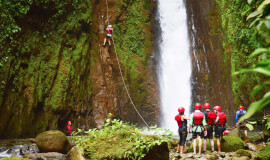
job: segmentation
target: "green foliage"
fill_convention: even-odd
[[[130,124],[116,119],[112,120],[111,119],[107,119],[103,126],[101,130],[93,129],[86,131],[79,129],[77,134],[83,133],[87,136],[75,136],[74,141],[76,145],[80,146],[84,149],[85,155],[89,156],[90,159],[119,159],[123,158],[136,159],[142,159],[151,148],[156,145],[160,145],[164,142],[167,142],[166,136],[167,138],[172,133],[166,131],[162,133],[165,137],[161,136],[149,135],[143,134],[141,130]],[[157,132],[162,130],[155,127],[152,127],[151,131]]]
[[[270,146],[268,146],[266,147],[255,156],[255,159],[266,160],[270,159]]]
[[[258,60],[255,58],[248,58],[248,54],[255,49],[257,44],[256,37],[255,28],[249,28],[250,23],[246,23],[246,14],[250,13],[250,5],[246,1],[241,0],[233,0],[229,1],[225,0],[216,0],[218,8],[221,13],[222,27],[222,32],[225,38],[223,44],[224,54],[231,55],[231,72],[237,71],[244,67],[254,64]],[[248,93],[251,92],[253,84],[259,83],[259,78],[258,74],[254,73],[242,73],[244,74],[233,76],[232,79],[232,87],[234,95],[235,104],[244,104],[244,105],[257,98],[258,97],[248,97]],[[252,3],[251,5],[255,5],[250,0],[249,3]]]
[[[258,58],[258,62],[247,69],[242,69],[239,71],[234,74],[248,73],[246,72],[259,73],[261,74],[268,79],[270,76],[270,62],[269,58],[270,50],[270,17],[270,13],[268,12],[270,7],[270,2],[269,0],[265,0],[263,1],[256,1],[256,5],[257,3],[259,5],[255,11],[249,14],[250,15],[246,18],[249,19],[256,18],[252,23],[253,25],[257,24],[256,29],[257,29],[258,39],[260,43],[260,48],[257,48],[249,57],[251,58],[256,56],[263,55],[262,56]],[[251,103],[250,106],[247,111],[247,114],[240,119],[240,121],[250,117],[257,112],[260,112],[263,108],[269,104],[270,104],[270,92],[268,92],[259,100]],[[252,91],[251,94],[253,96],[267,86],[270,82],[269,80],[266,80],[266,81],[260,84],[255,86]]]

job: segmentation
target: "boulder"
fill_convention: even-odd
[[[258,151],[260,147],[259,146],[259,145],[254,144],[250,143],[246,143],[247,146],[249,150],[256,152]]]
[[[66,158],[67,157],[63,154],[55,152],[50,152],[48,153],[36,153],[24,155],[24,159],[25,158],[36,160],[65,160]]]
[[[231,152],[236,151],[240,149],[244,149],[244,143],[242,139],[238,137],[226,136],[224,138],[225,141],[221,143],[221,151],[224,152]]]
[[[28,146],[26,146],[20,149],[20,154],[24,156],[24,155],[32,153],[39,153],[39,150],[36,144],[32,144]]]
[[[83,158],[84,153],[82,148],[77,146],[76,146],[72,148],[67,154],[66,160],[85,160],[84,156]]]
[[[221,151],[224,152],[232,152],[236,151],[240,149],[244,149],[245,148],[244,143],[244,142],[241,138],[232,136],[223,136],[224,140],[225,141],[221,142]],[[210,150],[211,150],[211,146],[209,140],[207,142],[207,149]],[[193,152],[193,146],[192,144],[189,148],[189,151],[192,152]],[[216,144],[216,140],[214,137],[215,145],[215,150],[217,150]],[[198,149],[198,144],[197,146],[197,151]]]
[[[229,134],[227,135],[229,136],[233,136],[241,138],[243,141],[245,139],[245,135],[244,134],[239,128],[234,128],[236,129],[231,130]]]
[[[236,160],[250,160],[250,158],[246,156],[241,156],[243,157],[234,157],[231,159]]]
[[[249,152],[249,151],[242,149],[240,149],[236,151],[236,154],[240,155],[242,158],[242,156],[246,156],[250,158],[252,157],[250,153]]]
[[[144,158],[143,156],[143,160],[152,160],[150,159],[156,160],[154,159],[163,160],[169,160],[169,154],[168,143],[166,142],[164,142],[159,145],[157,145],[157,144],[150,149],[146,154]]]
[[[5,151],[9,149],[5,147],[4,147],[0,147],[0,152],[4,152]]]
[[[47,131],[39,134],[36,138],[36,143],[41,152],[53,152],[66,153],[70,150],[71,146],[65,134],[61,132],[56,130],[51,130],[53,131]]]

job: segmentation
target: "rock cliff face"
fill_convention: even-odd
[[[32,137],[43,131],[51,129],[64,129],[67,120],[72,120],[74,129],[78,127],[85,129],[96,127],[106,120],[107,113],[112,113],[114,117],[136,123],[142,124],[127,96],[120,76],[115,53],[113,47],[102,46],[105,35],[106,21],[106,0],[98,0],[74,1],[70,0],[65,2],[51,1],[33,1],[27,13],[15,21],[22,30],[6,39],[1,45],[1,74],[0,103],[1,107],[0,114],[0,138]],[[135,103],[146,121],[153,124],[157,122],[159,112],[158,105],[158,92],[154,70],[150,69],[150,58],[152,50],[151,17],[150,12],[154,5],[148,0],[142,2],[138,0],[128,0],[124,2],[115,0],[108,0],[109,8],[109,18],[115,29],[115,34],[116,47],[122,67],[126,84]],[[134,32],[139,32],[139,38],[131,35],[134,34],[127,29],[133,28]],[[137,9],[140,14],[134,13]]]
[[[190,41],[191,45],[192,69],[193,69],[192,76],[192,81],[193,105],[197,102],[203,103],[208,102],[211,104],[211,107],[218,105],[222,107],[222,111],[226,113],[229,119],[229,123],[233,123],[234,111],[234,105],[232,89],[231,78],[231,69],[230,54],[225,55],[222,48],[222,42],[224,38],[221,29],[221,25],[220,14],[217,9],[215,2],[215,0],[203,1],[192,0],[188,0],[186,3],[188,15]]]

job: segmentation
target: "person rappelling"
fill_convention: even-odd
[[[201,105],[200,103],[196,103],[195,106],[195,110],[191,115],[191,117],[189,127],[189,134],[191,131],[191,127],[192,129],[193,147],[194,154],[196,154],[197,140],[198,136],[199,138],[199,154],[201,154],[202,148],[202,139],[200,139],[204,136],[207,136],[207,131],[205,118],[204,114],[200,111],[201,107]]]
[[[180,149],[180,154],[183,154],[184,149],[187,136],[187,120],[191,119],[190,118],[184,115],[185,109],[184,107],[179,107],[178,110],[179,114],[175,116],[175,120],[177,121],[179,129],[178,127],[179,138],[180,136],[179,142],[177,148],[177,152],[178,154]]]
[[[220,142],[223,138],[223,133],[226,129],[226,125],[227,119],[226,114],[223,112],[221,112],[221,107],[219,106],[215,106],[213,109],[215,112],[217,116],[215,122],[215,134],[217,145],[218,152],[221,152],[221,146]]]
[[[112,25],[108,25],[106,29],[107,32],[106,37],[105,37],[103,46],[105,47],[106,45],[107,38],[108,39],[109,45],[110,47],[111,45],[111,41],[110,40],[112,36],[112,33],[114,29],[113,30]]]
[[[204,136],[203,139],[204,139],[203,142],[203,152],[205,152],[207,148],[207,139],[209,139],[211,146],[211,150],[213,153],[214,149],[213,133],[214,127],[214,123],[216,119],[216,115],[215,113],[210,111],[210,105],[209,103],[205,103],[204,106],[205,111],[203,112],[206,120],[207,125],[206,129],[207,127],[207,136]]]
[[[244,133],[246,137],[248,137],[246,123],[248,119],[242,120],[244,121],[239,122],[239,119],[246,114],[246,111],[244,110],[244,106],[239,106],[239,109],[236,113],[236,127],[239,127],[240,130],[244,130]]]

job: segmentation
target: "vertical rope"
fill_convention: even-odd
[[[148,128],[149,128],[149,126],[142,116],[137,109],[131,97],[126,85],[123,75],[121,67],[119,60],[117,51],[115,45],[114,39],[112,35],[112,40],[114,48],[115,51],[118,64],[118,67],[120,71],[121,78],[125,88],[125,90],[127,94],[132,105],[139,116]],[[107,20],[108,24],[110,24],[109,21],[108,7],[108,3],[107,0],[106,0],[107,12]]]

